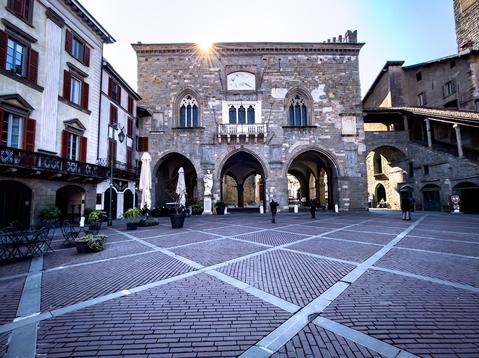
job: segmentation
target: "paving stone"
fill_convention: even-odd
[[[302,254],[279,250],[270,252],[228,265],[219,269],[223,273],[297,305],[304,306],[326,290],[342,277],[354,268],[354,266],[304,255]]]
[[[450,281],[479,287],[479,260],[453,256],[429,252],[420,252],[394,248],[384,256],[375,266],[380,267],[408,272],[420,275],[433,277]]]
[[[218,239],[218,236],[196,231],[187,231],[187,232],[170,235],[153,238],[144,240],[150,243],[162,248],[168,248],[198,242],[216,239]]]
[[[293,225],[278,229],[284,232],[288,232],[296,234],[303,234],[309,236],[313,236],[320,235],[325,233],[331,231],[331,228],[314,226],[312,225],[296,224],[298,225]]]
[[[479,257],[479,244],[474,244],[462,242],[431,239],[411,237],[406,237],[397,245],[400,247],[419,249],[440,252],[471,256]]]
[[[269,230],[253,233],[235,236],[236,238],[253,242],[274,246],[278,246],[291,243],[295,241],[301,240],[306,238],[309,236],[298,234],[286,233],[277,231]]]
[[[8,337],[9,337],[9,333],[1,333],[0,336],[0,357],[2,357],[6,356],[7,347]]]
[[[185,247],[173,249],[171,250],[175,253],[206,266],[217,264],[226,261],[260,251],[265,250],[265,247],[257,245],[228,239],[216,241],[196,244]]]
[[[76,248],[74,247],[54,253],[49,253],[44,256],[44,269],[47,269],[55,267],[62,266],[110,258],[136,253],[151,251],[151,248],[135,241],[132,241],[110,245],[107,240],[106,248],[105,250],[98,252],[82,254],[78,254]]]
[[[27,273],[29,270],[31,262],[31,259],[27,258],[29,259],[25,259],[18,261],[6,263],[1,263],[0,266],[0,278],[7,276],[15,275],[18,274]]]
[[[204,231],[209,232],[217,235],[228,236],[233,236],[241,234],[249,233],[255,231],[261,230],[260,228],[256,228],[248,226],[245,226],[236,225],[232,226],[226,226],[218,228],[208,229]]]
[[[368,271],[364,275],[327,307],[321,316],[328,318],[417,355],[435,356],[446,352],[459,355],[463,353],[479,355],[479,295],[468,291],[389,273],[373,271]],[[471,342],[464,342],[465,338]]]
[[[95,343],[100,338],[111,335],[111,327],[122,327],[126,323],[125,330],[117,334],[121,352],[117,357],[124,357],[130,354],[145,354],[153,349],[166,348],[176,356],[182,356],[182,352],[206,353],[213,357],[215,352],[221,352],[221,356],[236,356],[257,340],[260,339],[286,320],[290,314],[246,293],[205,274],[200,274],[173,283],[119,299],[112,300],[49,320],[41,322],[38,334],[38,356],[46,355],[49,357],[58,352],[60,357],[97,356],[112,348],[107,345],[99,345]],[[145,336],[145,332],[151,332],[150,336],[157,338],[155,344],[132,342],[131,337]],[[212,339],[205,344],[189,337],[189,333],[201,333],[201,338],[207,339],[213,334]],[[235,345],[214,345],[225,337],[235,337]],[[81,339],[92,342],[92,346],[80,344]],[[98,332],[98,336],[90,336],[93,328]],[[162,340],[166,344],[163,348],[157,346]],[[218,322],[222,323],[222,327],[217,327]],[[165,336],[164,331],[171,332]]]
[[[277,352],[270,357],[275,358],[289,358],[304,357],[308,358],[325,357],[364,358],[377,357],[384,357],[380,354],[370,350],[349,340],[317,326],[313,324],[309,324],[301,331],[289,341]]]
[[[42,279],[42,311],[62,307],[107,294],[157,281],[191,271],[193,268],[175,259],[161,253],[156,252],[122,259],[109,261],[44,273]]]
[[[288,247],[290,249],[336,258],[357,262],[361,262],[365,260],[382,248],[381,246],[369,244],[364,244],[353,242],[343,241],[325,238],[315,238],[310,240],[295,244]]]
[[[0,281],[0,324],[8,323],[12,321],[16,316],[18,305],[19,304],[23,289],[25,280],[25,277],[19,277],[21,278],[9,279],[11,280]]]
[[[359,241],[369,243],[374,243],[378,244],[385,245],[397,236],[393,234],[384,234],[370,233],[358,232],[347,229],[344,230],[337,231],[333,233],[325,235],[325,237],[337,238],[347,240]]]

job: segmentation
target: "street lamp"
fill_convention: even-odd
[[[115,123],[108,126],[111,128],[111,137],[108,138],[111,142],[110,159],[110,171],[109,192],[109,196],[110,201],[108,217],[108,226],[112,226],[112,214],[113,194],[113,170],[114,164],[113,145],[115,141],[115,131],[120,130],[118,137],[119,142],[122,143],[125,139],[124,127],[120,127],[117,123]]]

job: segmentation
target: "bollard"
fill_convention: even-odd
[[[262,204],[259,209],[260,209],[260,214],[264,214],[264,208]]]
[[[294,206],[294,213],[298,213],[298,206],[296,203]]]

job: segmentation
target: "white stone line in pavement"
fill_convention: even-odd
[[[300,307],[296,305],[278,297],[270,294],[266,292],[234,278],[215,270],[209,270],[204,272],[228,284],[244,291],[259,298],[264,301],[280,308],[290,313],[294,313],[298,311]]]
[[[253,353],[264,352],[269,352],[274,353],[303,329],[315,316],[319,314],[333,301],[363,274],[379,260],[423,220],[425,215],[412,224],[372,256],[352,270],[345,276],[322,294],[305,306],[281,325],[261,340],[255,344],[254,349],[249,349],[243,353],[240,357],[254,357]]]
[[[358,262],[341,259],[323,255],[316,254],[288,248],[282,248],[279,250],[283,251],[287,251],[300,254],[304,254],[304,255],[313,257],[327,260],[332,261],[358,266],[360,263]]]
[[[396,236],[397,234],[381,232],[376,231],[358,230],[344,229],[344,231],[352,232],[357,233],[377,234],[382,235]]]
[[[465,258],[470,259],[479,260],[479,257],[452,253],[436,251],[421,249],[406,247],[400,246],[402,247],[397,246],[399,247],[395,247],[395,249],[405,250],[412,251],[429,253],[436,254],[451,256]]]
[[[477,235],[477,233],[466,232],[462,232],[454,230],[450,230],[434,229],[428,229],[422,228],[419,230],[426,231],[430,231],[442,233],[446,233],[449,232],[453,234],[466,235]]]
[[[26,278],[19,304],[17,310],[17,317],[14,321],[18,322],[40,314],[41,292],[41,285],[42,281],[41,270],[43,266],[43,256],[39,256],[32,259],[29,274]],[[9,340],[6,358],[15,358],[19,357],[26,358],[35,358],[36,354],[37,332],[37,323],[32,323],[12,331]]]
[[[336,238],[325,236],[324,236],[320,238],[323,239],[332,240],[346,242],[351,242],[361,244],[376,246],[381,246],[379,247],[385,246],[382,244],[366,242],[355,240],[344,239],[340,238]]]
[[[312,322],[318,326],[350,340],[366,348],[374,351],[388,358],[395,358],[402,352],[407,353],[411,357],[417,357],[396,347],[358,331],[323,317],[318,317]]]
[[[475,242],[463,240],[457,240],[441,238],[431,237],[416,235],[408,235],[408,238],[418,238],[430,240],[443,241],[454,243],[454,242],[470,244],[477,245],[479,245],[479,242]]]
[[[397,275],[409,277],[425,281],[438,284],[457,288],[469,291],[476,293],[479,293],[479,288],[473,286],[440,279],[428,276],[420,275],[407,272],[398,270],[389,269],[381,267],[374,266],[369,269],[373,270],[391,273]]]

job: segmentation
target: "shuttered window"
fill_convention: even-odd
[[[7,8],[16,15],[21,18],[28,21],[29,22],[31,22],[33,1],[31,0],[8,0],[7,4]]]
[[[63,130],[62,135],[62,151],[61,156],[66,159],[71,160],[86,162],[87,156],[87,137],[82,136]]]
[[[67,28],[65,39],[65,50],[72,56],[84,65],[88,67],[90,64],[90,49],[80,37],[74,34],[69,30]]]
[[[37,51],[33,50],[30,46],[14,37],[11,36],[4,31],[0,30],[0,67],[7,72],[36,84],[38,77],[38,71],[39,55]]]
[[[64,71],[63,98],[70,102],[82,107],[83,109],[88,110],[89,102],[89,84],[78,78],[73,76],[69,71],[65,70]]]

